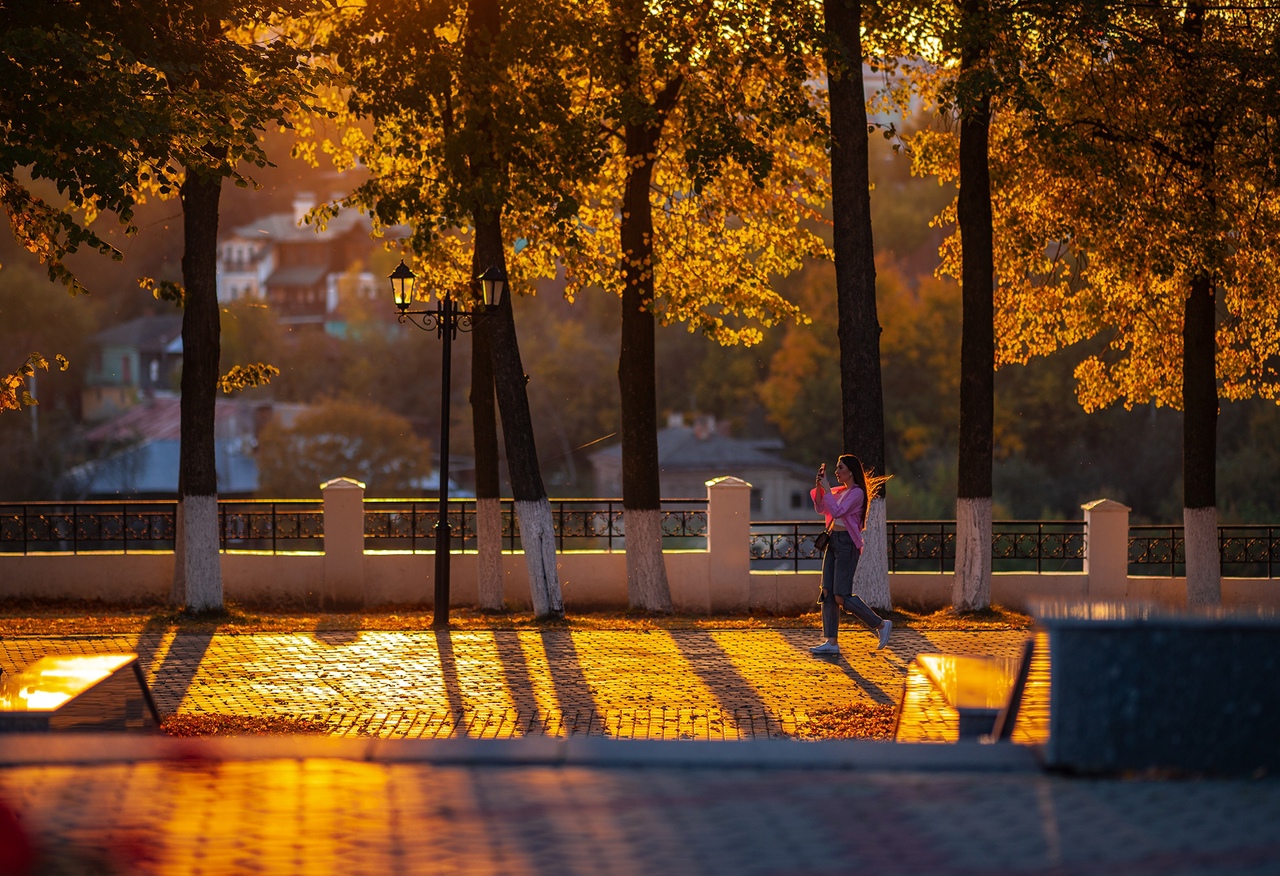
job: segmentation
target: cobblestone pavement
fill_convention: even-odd
[[[900,700],[908,667],[917,653],[936,651],[1016,657],[1027,631],[895,631],[889,647],[877,653],[872,635],[852,628],[842,632],[843,654],[837,659],[815,659],[806,650],[820,638],[816,632],[796,629],[632,631],[578,631],[558,629],[517,631],[212,634],[169,631],[117,637],[35,637],[0,640],[0,669],[17,671],[45,654],[137,651],[162,713],[293,717],[323,722],[334,736],[368,735],[392,738],[596,735],[623,738],[739,739],[803,734],[815,710],[860,703],[896,704]]]
[[[293,716],[323,720],[337,736],[373,735],[387,739],[280,738],[189,740],[154,737],[0,737],[0,874],[514,874],[939,874],[1272,874],[1280,872],[1280,781],[1085,779],[1043,774],[1024,747],[770,740],[802,731],[810,714],[837,704],[897,701],[914,655],[927,651],[1016,656],[1028,632],[895,632],[891,648],[876,653],[869,635],[847,632],[840,660],[819,660],[806,653],[816,635],[798,630],[609,632],[550,631],[207,635],[10,639],[0,642],[0,664],[7,673],[50,653],[140,652],[163,712]],[[614,741],[598,737],[757,738],[736,744]],[[498,743],[474,739],[407,741],[400,736],[531,737]]]
[[[1009,773],[670,767],[630,768],[555,764],[461,765],[306,757],[227,761],[181,760],[0,768],[0,792],[43,854],[34,873],[349,874],[791,874],[854,873],[891,874],[1273,874],[1280,871],[1280,781],[1172,781],[1071,779],[1028,770]],[[777,739],[765,746],[822,751],[845,743],[801,743]],[[684,749],[699,743],[664,743]]]

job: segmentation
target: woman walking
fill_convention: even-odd
[[[892,621],[880,618],[870,606],[853,593],[853,579],[863,546],[863,532],[872,497],[866,474],[859,459],[850,453],[839,456],[836,471],[839,486],[831,488],[826,476],[825,462],[819,467],[812,495],[815,511],[824,515],[830,539],[824,550],[822,569],[822,586],[820,597],[824,642],[810,649],[814,655],[839,654],[838,631],[841,609],[848,611],[878,636],[877,651],[888,644],[892,626]]]

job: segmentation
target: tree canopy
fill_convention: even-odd
[[[1275,241],[1280,217],[1280,108],[1277,103],[1280,69],[1274,46],[1280,30],[1280,11],[1200,8],[1198,30],[1187,27],[1198,3],[1183,9],[1118,9],[1105,30],[1077,44],[1042,95],[1046,113],[1038,122],[1014,115],[1003,119],[996,150],[1002,286],[998,300],[1001,362],[1021,362],[1102,334],[1107,350],[1086,354],[1077,369],[1079,402],[1089,411],[1114,403],[1182,406],[1183,302],[1195,276],[1210,275],[1221,294],[1216,333],[1218,390],[1222,398],[1278,397],[1280,289]]]
[[[337,477],[350,476],[366,484],[369,497],[407,496],[419,492],[430,468],[428,443],[416,437],[409,421],[387,410],[352,401],[326,400],[300,415],[292,425],[272,421],[261,434],[257,455],[261,491],[266,495],[305,498],[318,497],[320,484]]]

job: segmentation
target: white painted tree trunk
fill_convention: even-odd
[[[1184,508],[1184,529],[1186,565],[1186,600],[1188,607],[1201,606],[1217,606],[1221,604],[1221,570],[1216,507],[1202,508]]]
[[[479,607],[483,610],[501,611],[504,605],[502,566],[502,543],[501,504],[498,498],[479,498],[477,503],[478,599]]]
[[[624,514],[628,599],[631,608],[654,612],[672,612],[672,604],[663,551],[661,522],[662,512],[657,509],[625,509]]]
[[[211,496],[186,496],[182,497],[184,528],[184,546],[183,559],[187,610],[196,612],[221,610],[224,606],[219,547],[217,495]]]
[[[556,562],[554,526],[549,501],[545,497],[539,500],[517,500],[515,505],[529,578],[532,604],[536,616],[563,615],[563,602]]]
[[[880,610],[892,610],[892,602],[888,576],[887,523],[886,501],[879,496],[870,503],[867,526],[864,532],[864,546],[854,577],[853,592],[861,597],[871,607]]]
[[[957,525],[955,570],[952,592],[952,604],[955,611],[970,611],[990,608],[991,599],[992,501],[990,497],[957,499],[956,512]]]
[[[183,504],[180,500],[175,503],[174,536],[174,566],[169,603],[171,607],[182,608],[186,603],[185,546],[185,534]]]

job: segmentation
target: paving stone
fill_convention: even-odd
[[[783,630],[525,631],[405,632],[216,634],[172,632],[134,636],[17,638],[0,641],[0,666],[14,672],[46,654],[137,651],[162,713],[305,718],[323,723],[333,735],[409,738],[552,736],[581,735],[637,739],[739,739],[803,735],[811,712],[836,705],[899,702],[906,680],[906,668],[920,651],[947,651],[998,656],[1016,655],[1027,632],[896,632],[890,648],[878,653],[870,636],[850,629],[842,640],[844,652],[837,660],[815,659],[806,651],[815,634],[807,630]]]
[[[45,850],[44,872],[271,874],[477,873],[622,874],[665,872],[747,876],[788,873],[967,874],[990,873],[1280,873],[1280,781],[1178,781],[1081,779],[1036,773],[945,773],[651,766],[644,768],[568,765],[457,765],[296,757],[264,760],[187,760],[0,768],[0,800],[13,809]],[[802,735],[811,713],[837,704],[897,702],[915,683],[907,668],[922,651],[1016,657],[1026,632],[897,632],[885,653],[852,631],[838,660],[816,660],[806,653],[816,634],[797,630],[608,632],[555,630],[435,633],[282,634],[11,639],[0,642],[0,666],[12,672],[47,654],[139,650],[163,712],[284,716],[319,720],[333,735],[402,738],[565,736],[738,740]],[[949,717],[928,698],[919,700],[919,738],[946,738]],[[1014,734],[1032,740],[1048,704],[1032,700]]]

